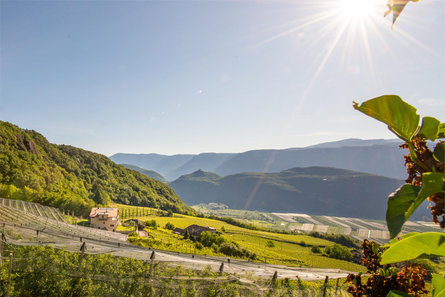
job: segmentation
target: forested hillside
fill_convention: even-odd
[[[58,145],[49,143],[42,135],[32,130],[23,130],[16,126],[7,122],[0,121],[0,197],[31,201],[74,211],[79,215],[86,215],[91,207],[95,205],[104,205],[109,201],[114,201],[119,203],[155,207],[167,210],[170,209],[176,212],[189,212],[193,210],[183,203],[170,187],[143,174],[123,167],[114,163],[106,156],[84,150],[67,145]]]
[[[383,219],[387,203],[387,195],[403,184],[402,180],[342,169],[323,167],[309,167],[305,168],[295,168],[275,173],[242,173],[222,177],[212,173],[197,171],[189,175],[185,175],[169,184],[188,205],[202,203],[216,202],[225,204],[234,209],[240,209],[257,210],[269,212],[287,212],[337,216]],[[427,210],[423,209],[414,215],[419,218],[427,214]]]

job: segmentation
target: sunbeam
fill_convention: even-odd
[[[334,15],[333,11],[330,13],[323,13],[315,15],[311,19],[310,17],[311,21],[304,22],[304,23],[285,31],[278,34],[257,44],[256,47],[258,47],[271,42],[278,39],[288,35],[292,33],[305,28],[309,26],[320,22],[324,20],[328,19]]]

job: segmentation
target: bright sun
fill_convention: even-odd
[[[375,0],[338,0],[338,12],[344,17],[349,19],[353,19],[362,20],[368,18],[376,12],[377,5],[379,2]]]

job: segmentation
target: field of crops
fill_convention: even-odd
[[[184,228],[193,224],[212,227],[223,233],[222,236],[228,240],[232,240],[238,243],[242,247],[257,254],[259,261],[264,261],[268,263],[292,265],[306,267],[334,268],[352,271],[364,271],[363,266],[346,261],[329,258],[320,254],[316,254],[311,251],[312,246],[318,246],[323,249],[325,247],[332,246],[334,243],[330,241],[301,234],[296,235],[275,233],[247,229],[232,225],[222,221],[176,214],[170,217],[159,215],[155,209],[144,209],[141,207],[134,207],[122,205],[115,205],[120,208],[120,213],[125,213],[146,214],[132,217],[144,221],[155,220],[159,227],[157,229],[149,228],[149,243],[153,248],[206,255],[224,256],[224,255],[216,253],[210,248],[197,249],[191,240],[185,240],[180,236],[165,228],[166,223],[170,223],[179,228]],[[128,228],[120,226],[117,230],[128,230]]]
[[[222,217],[230,217],[247,223],[251,223],[257,226],[281,230],[309,232],[315,231],[322,233],[344,234],[360,240],[367,238],[382,243],[384,243],[389,240],[389,233],[386,227],[386,222],[382,220],[372,220],[356,218],[336,217],[304,214],[288,213],[267,213],[255,211],[239,210],[235,210],[222,207],[218,208],[211,204],[201,204],[193,207],[197,210],[208,215],[214,215]],[[440,229],[430,222],[422,221],[410,221],[404,226],[403,233],[412,232],[424,232],[439,231]]]

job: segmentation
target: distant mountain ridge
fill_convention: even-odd
[[[168,180],[174,180],[180,176],[191,173],[199,169],[216,173],[222,176],[244,172],[277,172],[295,167],[322,166],[339,168],[397,178],[405,178],[406,174],[403,156],[407,152],[399,148],[400,141],[379,139],[371,140],[349,139],[325,143],[302,148],[296,148],[269,150],[253,150],[241,153],[210,153],[175,155],[170,156],[157,154],[132,154],[118,153],[109,158],[115,162],[135,165],[145,169],[153,170],[161,174]]]
[[[168,183],[168,182],[163,176],[156,172],[152,170],[150,170],[144,169],[135,165],[127,164],[119,164],[121,165],[128,169],[130,169],[141,173],[151,178],[164,183]]]
[[[309,167],[305,168],[295,168],[275,173],[240,173],[223,177],[199,170],[191,174],[184,175],[169,184],[187,205],[212,202],[225,204],[232,209],[244,209],[270,212],[303,213],[318,215],[323,215],[377,219],[384,219],[388,195],[404,183],[402,180],[364,173],[341,169],[325,167]],[[419,219],[428,215],[427,207],[420,207],[413,217]]]

